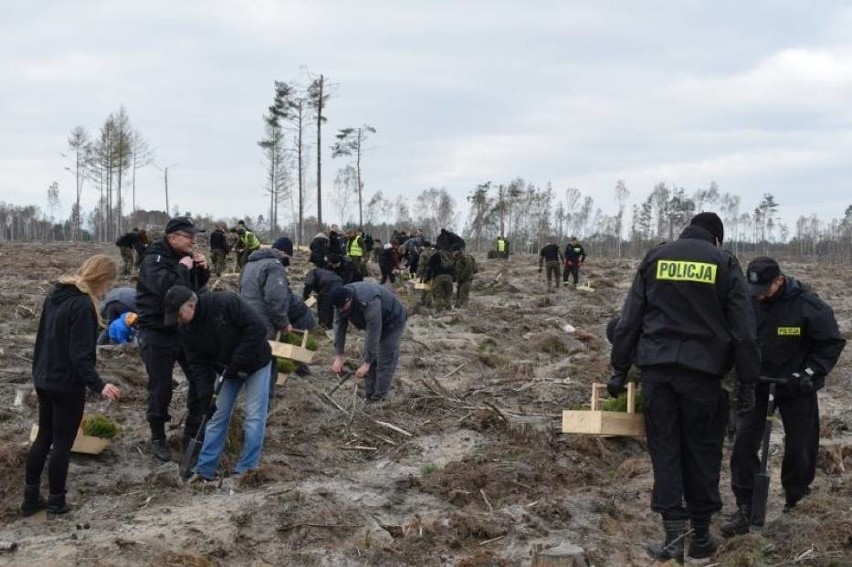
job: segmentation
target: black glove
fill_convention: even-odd
[[[737,391],[737,399],[736,401],[737,415],[742,416],[748,415],[750,413],[754,410],[756,404],[755,397],[755,384],[749,384],[739,383]]]
[[[814,388],[813,382],[809,374],[804,372],[802,373],[794,372],[788,380],[788,386],[792,389],[806,394],[813,392]]]
[[[627,376],[625,372],[615,372],[609,379],[607,383],[607,391],[611,397],[617,397],[621,394],[626,391],[625,383],[626,385]]]

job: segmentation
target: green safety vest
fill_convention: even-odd
[[[505,251],[505,240],[503,239],[498,239],[497,242],[497,249],[500,253]]]
[[[348,255],[352,257],[363,257],[363,251],[361,246],[358,241],[361,237],[358,235],[349,241],[348,246]]]

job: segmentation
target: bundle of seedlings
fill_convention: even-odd
[[[107,439],[112,439],[118,434],[118,426],[111,420],[103,414],[91,414],[84,417],[81,426],[82,431],[85,435]]]
[[[295,372],[298,367],[298,363],[292,360],[285,358],[276,358],[276,365],[278,373],[289,374]]]
[[[290,332],[282,336],[282,342],[301,347],[303,338],[302,333]],[[309,334],[305,346],[308,350],[315,351],[319,349],[319,343],[316,337]]]

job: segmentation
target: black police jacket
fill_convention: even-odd
[[[835,365],[846,343],[840,332],[832,309],[796,279],[786,277],[783,291],[774,299],[756,303],[758,326],[758,339],[762,353],[761,374],[778,378],[787,378],[796,372],[804,374],[808,368],[812,374],[811,379],[816,390],[824,386],[826,376]],[[778,395],[797,395],[801,390],[778,385]]]
[[[175,285],[184,285],[197,292],[201,290],[210,278],[209,269],[202,269],[196,265],[192,270],[179,263],[180,258],[164,239],[160,239],[148,247],[140,265],[137,287],[136,306],[138,317],[138,326],[142,329],[150,329],[168,333],[177,333],[177,326],[163,326],[164,310],[163,301],[168,290]]]
[[[232,371],[250,374],[258,370],[270,362],[272,357],[265,324],[248,303],[235,293],[229,292],[216,292],[199,295],[194,317],[187,325],[180,325],[180,337],[192,374],[201,377],[210,377],[212,372],[226,367]]]
[[[641,367],[656,366],[678,367],[721,377],[735,362],[740,382],[753,384],[758,378],[760,356],[756,340],[755,324],[748,285],[737,261],[733,256],[716,246],[709,232],[699,227],[688,226],[677,241],[659,245],[648,252],[638,269],[622,310],[621,318],[615,329],[611,361],[614,370],[627,372],[632,362]]]

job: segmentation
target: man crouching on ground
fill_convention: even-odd
[[[348,323],[351,322],[357,329],[366,331],[364,350],[362,361],[355,373],[356,378],[365,380],[365,399],[367,403],[382,402],[388,394],[399,360],[400,345],[407,317],[406,308],[393,293],[381,285],[370,282],[357,282],[333,288],[331,295],[331,300],[336,309],[334,321],[334,343],[335,355],[331,370],[339,374],[343,369],[345,358],[345,346]]]
[[[167,293],[164,301],[166,322],[179,324],[181,341],[191,370],[196,376],[213,382],[216,370],[224,367],[224,381],[217,399],[215,412],[206,427],[204,440],[194,472],[197,476],[209,480],[215,477],[221,455],[224,449],[230,420],[240,389],[245,388],[244,436],[242,453],[232,473],[239,474],[258,468],[264,441],[272,361],[271,350],[266,338],[266,330],[263,322],[247,303],[234,293],[222,292],[197,295],[185,286],[174,286]]]

